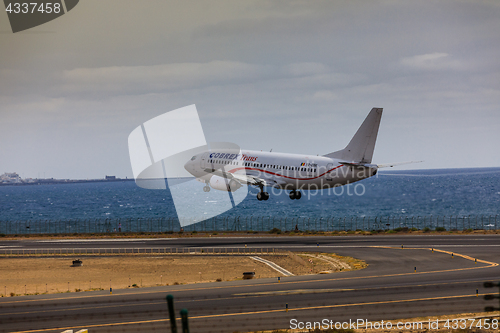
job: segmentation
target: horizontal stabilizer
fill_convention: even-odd
[[[402,162],[386,164],[378,164],[377,167],[380,168],[392,167],[401,165],[417,163],[425,162],[423,161],[411,161],[407,162]]]

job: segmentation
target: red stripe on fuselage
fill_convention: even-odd
[[[316,177],[308,178],[299,178],[291,177],[279,174],[269,171],[261,169],[258,169],[250,167],[237,168],[227,171],[230,173],[234,173],[237,171],[245,169],[246,170],[254,170],[278,176],[284,178],[299,180],[312,180],[318,178],[319,178],[330,172],[343,166],[344,165],[340,165],[336,167],[335,167]]]

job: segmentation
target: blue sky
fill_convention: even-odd
[[[495,1],[314,1],[166,1],[86,0],[81,2],[70,12],[55,20],[24,32],[12,33],[5,13],[0,16],[0,173],[16,171],[25,177],[101,178],[105,175],[132,176],[127,145],[128,134],[138,125],[165,112],[192,104],[197,105],[207,141],[230,141],[248,149],[307,154],[326,154],[344,147],[372,107],[384,107],[384,112],[374,156],[375,164],[423,159],[425,163],[403,166],[399,169],[423,168],[500,167],[498,150],[500,115],[500,2]]]

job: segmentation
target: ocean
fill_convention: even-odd
[[[476,219],[476,228],[478,217],[491,228],[500,210],[500,168],[479,168],[475,169],[448,169],[401,171],[395,170],[380,171],[375,177],[333,190],[305,192],[300,200],[290,200],[286,193],[272,195],[268,201],[258,201],[255,197],[258,189],[250,188],[247,196],[239,205],[217,217],[220,224],[225,219],[226,225],[220,226],[213,221],[198,222],[198,230],[216,228],[269,229],[278,225],[289,229],[302,222],[302,227],[313,230],[318,228],[325,229],[338,227],[351,228],[374,228],[367,221],[378,223],[386,227],[402,226],[403,218],[407,227],[411,225],[422,227],[422,221],[438,227],[440,219],[450,228],[471,226],[471,217]],[[38,222],[39,232],[99,231],[114,231],[119,221],[123,221],[123,229],[144,230],[139,225],[142,221],[157,221],[158,231],[177,230],[179,226],[172,198],[168,190],[151,190],[140,188],[133,182],[83,183],[30,186],[0,186],[0,233],[16,233],[33,232]],[[192,191],[202,191],[203,183],[194,182]],[[50,224],[69,223],[70,227],[63,227],[50,229]],[[99,229],[91,229],[90,224],[94,224]],[[317,223],[311,225],[311,219]]]

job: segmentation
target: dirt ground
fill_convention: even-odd
[[[1,274],[0,279],[0,291],[2,295],[13,293],[17,295],[40,293],[74,292],[80,290],[95,290],[112,288],[117,289],[140,287],[207,282],[214,282],[218,279],[225,280],[234,280],[242,277],[242,272],[255,271],[257,277],[274,277],[280,275],[268,266],[246,257],[210,257],[176,256],[144,257],[120,256],[116,257],[90,257],[80,258],[84,265],[80,267],[71,267],[73,258],[34,258],[0,259]]]
[[[183,255],[139,256],[121,255],[106,257],[80,257],[83,263],[82,267],[71,267],[74,258],[68,256],[62,257],[48,257],[0,258],[0,293],[1,297],[19,295],[99,290],[120,289],[206,282],[225,281],[242,279],[243,272],[255,272],[255,278],[266,278],[282,276],[267,265],[256,261],[247,256],[215,256]],[[259,257],[272,261],[290,271],[296,275],[313,274],[326,270],[336,272],[335,266],[326,262],[315,263],[291,253],[287,255],[263,255]],[[347,262],[353,258],[342,259]]]

